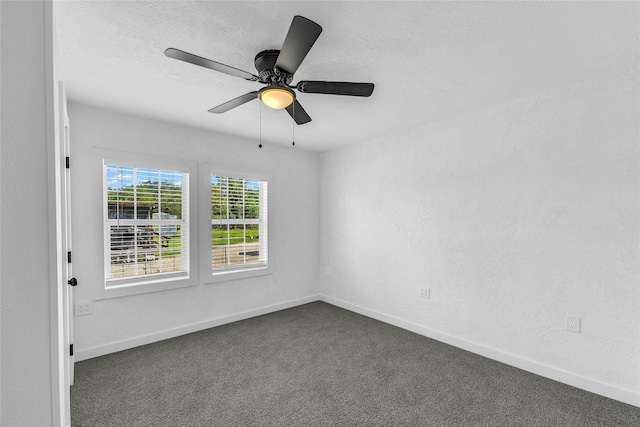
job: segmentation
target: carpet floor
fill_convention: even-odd
[[[489,426],[640,426],[640,408],[629,405],[556,382],[322,302],[317,302],[76,363],[75,383],[71,390],[71,421],[74,426]]]

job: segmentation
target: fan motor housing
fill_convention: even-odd
[[[275,67],[280,51],[271,49],[269,50],[265,50],[257,54],[254,60],[255,67],[259,74],[260,80],[265,83],[269,83],[290,84],[293,76],[280,70]]]

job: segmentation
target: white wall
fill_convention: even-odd
[[[320,161],[321,292],[328,301],[415,329],[426,334],[585,388],[640,405],[640,384],[639,177],[639,94],[637,69],[604,78],[585,82],[458,118],[381,137],[323,155]],[[581,316],[583,326],[580,335],[565,331],[565,314]],[[431,299],[419,298],[422,287],[431,289]]]
[[[274,262],[276,283],[271,275],[125,297],[93,301],[93,314],[74,317],[74,347],[80,359],[216,324],[216,319],[234,319],[243,312],[255,314],[268,307],[299,303],[317,298],[318,290],[318,163],[316,154],[297,149],[279,148],[269,145],[258,149],[258,143],[186,127],[129,116],[79,104],[70,103],[69,107],[72,161],[73,258],[74,274],[80,283],[75,290],[75,301],[93,300],[95,287],[102,285],[102,201],[101,166],[92,156],[92,147],[98,147],[215,163],[219,165],[261,170],[272,173],[268,196],[273,203],[269,215],[270,262]]]
[[[53,391],[57,386],[57,372],[51,368],[58,357],[50,351],[58,345],[50,342],[52,323],[56,318],[52,303],[55,299],[55,221],[55,198],[52,193],[53,163],[53,127],[55,98],[53,91],[53,53],[52,18],[50,5],[43,2],[17,2],[1,1],[0,5],[1,15],[1,65],[0,82],[2,91],[1,156],[1,276],[2,293],[1,308],[1,409],[0,426],[39,426],[54,425],[60,422],[60,409]]]

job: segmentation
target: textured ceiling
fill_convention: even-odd
[[[285,111],[271,110],[256,100],[221,115],[208,113],[208,109],[245,93],[260,89],[262,85],[165,57],[164,49],[173,47],[254,73],[253,56],[265,49],[279,49],[294,15],[302,15],[322,25],[323,32],[294,76],[294,80],[332,80],[376,83],[371,98],[310,94],[298,94],[298,99],[314,121],[295,127],[296,148],[323,151],[531,95],[611,73],[636,58],[620,46],[634,46],[631,34],[617,30],[638,26],[637,5],[632,3],[498,2],[332,2],[97,1],[56,1],[54,5],[63,75],[72,101],[258,140],[261,129],[263,142],[291,146],[293,122]]]

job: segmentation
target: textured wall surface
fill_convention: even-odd
[[[93,300],[96,286],[102,286],[102,201],[101,166],[92,159],[92,147],[98,147],[164,156],[210,162],[223,166],[262,170],[272,174],[269,196],[273,203],[269,216],[270,261],[275,264],[276,284],[270,275],[133,296],[93,301],[93,314],[75,317],[75,348],[81,351],[167,331],[317,294],[317,262],[319,249],[316,240],[308,237],[318,234],[318,179],[316,154],[299,150],[277,148],[268,145],[261,149],[255,143],[198,130],[114,113],[78,104],[70,104],[69,112],[71,128],[73,237],[74,251],[74,273],[81,284],[75,290],[75,301]],[[196,219],[192,211],[192,227],[196,226]]]
[[[53,285],[50,277],[49,206],[48,189],[50,158],[47,149],[47,100],[45,83],[47,82],[46,43],[50,40],[45,23],[50,16],[46,11],[44,2],[4,2],[0,3],[1,16],[1,105],[2,115],[1,138],[1,179],[2,204],[1,275],[2,294],[1,315],[1,409],[0,426],[39,426],[50,425],[54,422],[52,403],[52,372],[50,334],[50,291]]]
[[[399,132],[322,155],[320,164],[321,194],[321,292],[328,296],[421,325],[427,328],[632,392],[640,392],[639,171],[638,82],[637,69],[559,89],[450,120]],[[578,334],[565,331],[565,314],[574,314],[582,318],[582,331]],[[431,299],[419,298],[422,287],[431,289]]]

